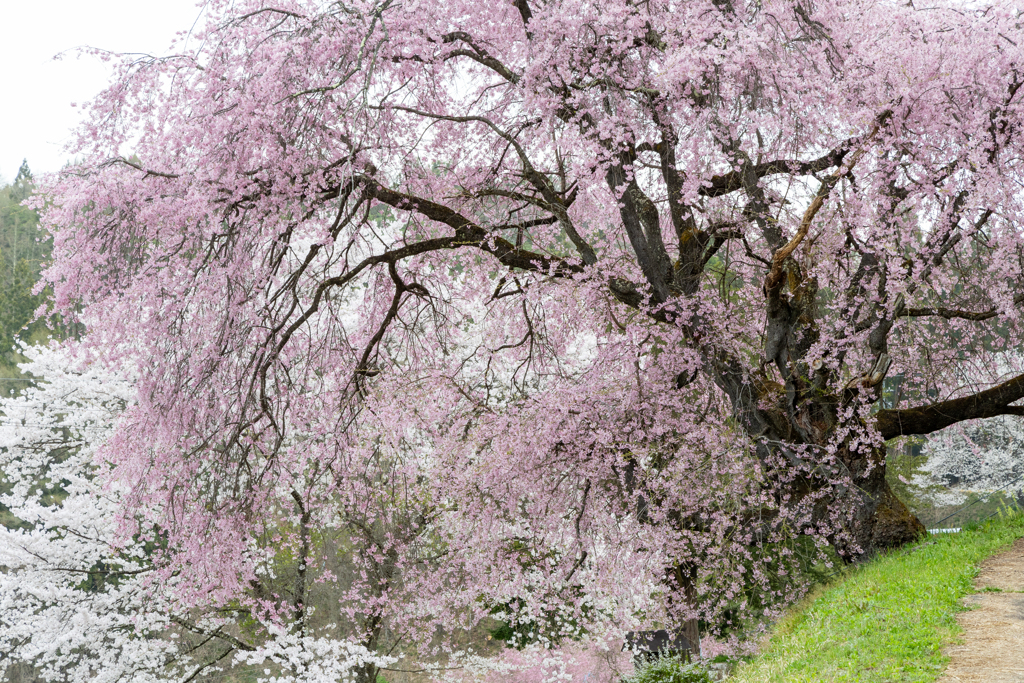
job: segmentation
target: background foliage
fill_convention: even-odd
[[[40,272],[50,256],[53,244],[48,235],[39,228],[38,211],[23,204],[35,190],[35,181],[26,160],[21,166],[14,181],[0,188],[0,394],[5,396],[17,391],[26,383],[8,378],[23,378],[16,365],[25,360],[15,349],[16,340],[20,339],[28,344],[43,340],[52,333],[51,327],[59,327],[54,319],[36,318],[35,313],[45,302],[49,292],[49,287],[34,295],[33,289],[39,280]]]

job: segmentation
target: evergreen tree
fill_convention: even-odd
[[[22,163],[12,185],[20,201],[27,199],[34,187],[34,177],[27,163],[27,159],[23,159]]]
[[[15,365],[23,359],[14,351],[17,337],[27,341],[45,336],[49,331],[47,321],[35,318],[35,311],[45,302],[45,293],[33,294],[33,289],[39,280],[43,264],[50,258],[51,240],[38,228],[38,212],[25,204],[35,191],[35,181],[27,161],[23,161],[13,182],[0,188],[0,394],[8,395],[12,389],[19,389],[25,382],[3,379],[20,376]]]

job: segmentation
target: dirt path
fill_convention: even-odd
[[[938,683],[995,683],[1024,682],[1024,538],[1017,540],[1010,549],[983,562],[975,586],[983,592],[966,597],[964,603],[975,608],[959,614],[957,619],[965,631],[962,644],[948,647],[946,651],[951,658],[949,667]]]

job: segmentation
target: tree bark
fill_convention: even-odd
[[[872,450],[870,456],[847,460],[846,464],[850,472],[853,484],[850,494],[853,513],[853,525],[850,531],[855,548],[842,543],[837,548],[847,561],[858,561],[872,557],[879,551],[899,547],[916,540],[926,533],[925,527],[891,489],[886,480],[885,447]]]
[[[899,410],[883,410],[875,415],[875,426],[886,441],[900,436],[929,434],[965,420],[988,418],[1003,415],[1024,415],[1024,407],[1009,405],[1024,397],[1024,373],[986,390],[969,395],[932,404]],[[867,471],[854,462],[849,463],[854,483],[860,491],[861,505],[856,511],[862,528],[857,533],[858,542],[868,554],[877,549],[897,547],[915,539],[925,532],[924,527],[895,495],[885,481],[884,451],[873,456],[878,465]]]
[[[1024,373],[989,389],[964,397],[952,399],[929,405],[897,410],[882,410],[876,416],[876,427],[886,440],[905,435],[925,435],[965,420],[995,417],[1002,415],[1024,415],[1024,407],[1009,405],[1024,397]]]

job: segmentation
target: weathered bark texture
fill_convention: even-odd
[[[855,488],[855,526],[852,530],[862,553],[859,557],[868,558],[877,551],[898,547],[919,538],[927,531],[921,522],[893,492],[886,481],[885,453],[883,448],[873,452],[872,465],[866,459],[855,461],[849,464]],[[848,554],[849,559],[857,559],[858,555]]]

